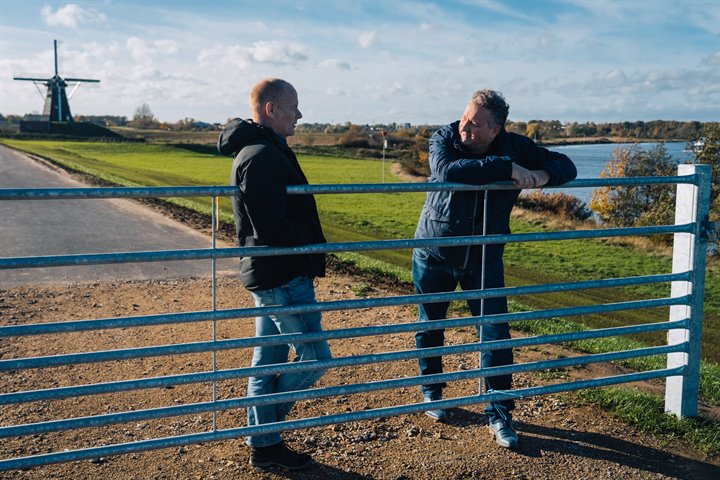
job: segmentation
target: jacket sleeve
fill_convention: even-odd
[[[238,178],[238,184],[243,194],[243,202],[255,236],[263,244],[275,246],[292,246],[313,243],[313,234],[309,226],[288,216],[288,198],[287,189],[288,183],[287,170],[278,164],[277,160],[270,155],[265,154],[256,156],[249,161],[242,174],[242,178]]]
[[[552,186],[562,185],[576,178],[577,172],[575,165],[566,155],[537,146],[531,139],[516,134],[513,138],[515,144],[513,160],[518,162],[523,167],[533,170],[545,170],[550,175],[550,179],[547,185]]]
[[[512,171],[512,165],[507,159],[499,156],[490,156],[478,159],[472,158],[463,158],[460,151],[454,147],[454,143],[447,128],[435,133],[430,139],[429,152],[429,160],[432,177],[434,181],[474,184],[480,185],[502,180],[510,180]]]

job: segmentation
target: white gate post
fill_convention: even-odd
[[[684,367],[684,375],[666,377],[665,411],[683,417],[696,416],[698,411],[698,400],[703,303],[707,245],[707,239],[704,229],[709,219],[711,176],[710,165],[678,165],[678,176],[697,174],[697,184],[677,184],[675,225],[693,223],[692,233],[674,233],[672,273],[691,272],[689,281],[673,281],[671,287],[671,297],[691,296],[687,304],[670,306],[669,321],[689,319],[688,328],[668,330],[668,344],[673,345],[688,342],[688,351],[668,354],[667,363],[668,368]]]

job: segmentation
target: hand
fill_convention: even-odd
[[[522,188],[538,188],[546,184],[549,180],[549,174],[543,170],[529,170],[513,162],[512,165],[512,170],[511,177],[516,185]]]

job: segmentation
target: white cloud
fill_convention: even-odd
[[[173,54],[178,52],[178,46],[176,42],[172,40],[158,40],[153,43],[155,50],[160,53],[167,54]]]
[[[127,39],[126,45],[132,57],[139,60],[148,56],[150,51],[146,43],[142,40],[136,37],[131,37]]]
[[[343,89],[340,87],[330,87],[326,89],[326,94],[329,96],[346,96],[347,92]]]
[[[358,36],[358,43],[361,47],[366,49],[372,47],[376,41],[376,32],[361,32]]]
[[[466,57],[464,56],[460,56],[458,57],[454,57],[450,59],[446,62],[448,66],[452,66],[456,67],[463,66],[467,65],[468,61]]]
[[[540,48],[546,49],[551,47],[555,47],[558,43],[557,39],[554,35],[544,32],[537,36],[537,43]]]
[[[107,16],[92,9],[85,9],[76,4],[68,4],[59,8],[54,13],[51,6],[45,5],[41,10],[41,15],[45,23],[50,26],[62,26],[75,29],[82,23],[102,23],[107,21]]]
[[[713,35],[720,35],[720,8],[708,8],[703,10],[700,12],[692,12],[687,15],[687,19],[698,27],[708,32]]]
[[[145,60],[154,55],[159,53],[160,54],[168,55],[176,53],[178,50],[177,42],[170,40],[159,40],[149,43],[137,37],[129,37],[126,43],[127,49],[129,50],[132,57],[137,60]]]
[[[474,0],[472,3],[482,8],[498,13],[516,18],[525,21],[535,21],[535,19],[530,16],[512,8],[509,4],[494,0]]]
[[[394,82],[392,86],[390,87],[389,92],[389,93],[393,95],[397,94],[401,94],[405,93],[405,89],[403,85],[399,82]]]
[[[340,61],[335,59],[328,59],[320,62],[319,65],[322,68],[327,69],[346,70],[350,70],[351,66],[349,63]]]
[[[256,64],[289,65],[304,61],[308,58],[306,53],[308,49],[305,45],[297,43],[274,41],[269,42],[265,41],[254,42],[253,47],[244,47],[237,45],[226,46],[223,51],[216,48],[201,51],[198,57],[199,61],[205,63],[215,63],[219,57],[225,62],[239,68],[244,69]]]
[[[719,51],[707,57],[702,60],[700,65],[703,66],[716,66],[720,65],[720,51]]]
[[[621,71],[617,70],[613,70],[608,73],[602,81],[608,86],[612,86],[619,87],[623,86],[627,84],[627,78],[625,74]]]

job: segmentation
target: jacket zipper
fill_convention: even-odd
[[[474,236],[475,234],[476,216],[478,203],[479,191],[475,191],[475,198],[473,210],[471,236]],[[469,262],[470,250],[472,246],[468,245],[466,248],[466,253],[464,262],[463,266],[463,270],[466,270]]]

